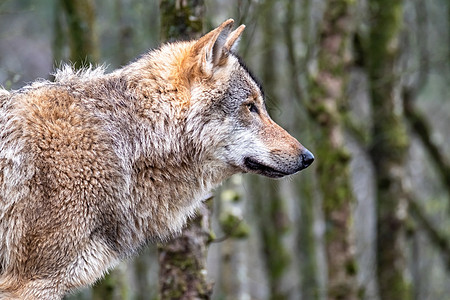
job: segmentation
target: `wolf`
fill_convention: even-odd
[[[309,166],[315,157],[293,137],[271,120],[266,110],[262,88],[234,51],[245,26],[241,25],[233,31],[233,20],[229,19],[200,39],[166,44],[120,69],[106,74],[101,67],[75,71],[66,66],[56,72],[54,81],[37,81],[17,91],[0,90],[0,299],[60,299],[67,292],[93,283],[107,271],[149,241],[166,240],[179,232],[194,213],[206,194],[225,179],[236,173],[255,173],[277,179],[293,174]]]

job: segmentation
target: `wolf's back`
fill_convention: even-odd
[[[8,162],[6,151],[8,150],[7,142],[8,138],[8,121],[10,118],[9,110],[7,109],[11,94],[7,90],[0,88],[0,275],[4,273],[9,259],[9,250],[7,246],[9,242],[8,237],[9,217],[7,216],[9,203],[5,196],[5,189],[4,174],[6,166]]]
[[[3,104],[7,99],[9,95],[9,92],[1,88],[0,89],[0,111],[2,108]],[[0,274],[4,273],[3,272],[4,257],[3,250],[2,241],[1,241],[3,237],[1,237],[0,240]],[[0,230],[2,229],[1,222],[2,217],[3,213],[3,201],[2,196],[0,190]],[[0,188],[3,184],[3,160],[0,159]]]
[[[0,86],[0,107],[2,107],[3,103],[9,98],[10,94],[7,90],[3,89]]]
[[[4,97],[5,96],[9,95],[9,92],[6,90],[2,88],[0,88],[0,98]]]

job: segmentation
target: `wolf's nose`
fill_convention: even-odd
[[[301,154],[302,160],[302,167],[305,168],[306,168],[313,163],[314,159],[315,159],[313,154],[308,150],[306,149],[304,149]]]

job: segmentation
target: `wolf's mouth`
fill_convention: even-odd
[[[291,174],[281,171],[280,171],[266,165],[262,164],[255,160],[247,156],[244,160],[244,164],[247,169],[251,171],[268,177],[275,178],[280,178],[286,176]]]

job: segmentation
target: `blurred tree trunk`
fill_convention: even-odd
[[[284,239],[289,227],[289,222],[284,200],[280,195],[278,186],[278,182],[265,178],[252,176],[251,180],[252,188],[258,197],[254,200],[252,204],[255,210],[255,217],[257,218],[260,242],[269,288],[269,299],[288,299],[288,293],[283,284],[290,261],[289,253],[284,244]],[[276,73],[277,67],[276,63],[275,48],[276,33],[275,32],[276,24],[274,12],[276,1],[272,0],[268,0],[263,3],[260,11],[262,19],[260,24],[262,32],[262,46],[263,52],[261,64],[262,80],[264,84],[266,92],[266,101],[276,106],[277,102],[274,93],[277,82]]]
[[[323,208],[326,225],[325,237],[328,275],[328,299],[359,299],[356,277],[357,266],[356,265],[352,218],[352,206],[354,201],[349,170],[350,155],[345,146],[343,124],[343,115],[347,110],[345,99],[348,69],[350,61],[349,44],[352,38],[352,2],[345,0],[327,0],[323,20],[319,34],[318,72],[311,84],[311,97],[309,109],[314,121],[317,122],[320,142],[316,145],[317,163],[317,169],[320,190],[323,197]]]
[[[53,8],[53,29],[52,52],[54,61],[58,64],[63,61],[63,52],[65,44],[65,34],[63,28],[64,21],[63,18],[63,13],[60,1],[55,1]]]
[[[220,193],[220,200],[215,207],[219,213],[219,222],[223,237],[215,240],[220,243],[220,253],[221,257],[220,266],[220,274],[215,286],[215,298],[221,299],[240,300],[250,299],[248,286],[247,261],[246,249],[247,243],[246,239],[249,233],[249,228],[243,219],[244,209],[245,192],[242,185],[242,174],[235,174],[231,179],[224,183]]]
[[[95,22],[95,6],[93,0],[61,0],[62,8],[66,17],[68,28],[68,32],[70,51],[70,60],[75,67],[79,68],[86,64],[93,63],[97,63],[99,58],[99,50]]]
[[[188,227],[184,229],[182,235],[169,242],[158,246],[160,269],[159,277],[160,291],[160,295],[161,299],[210,299],[212,291],[212,285],[207,281],[206,274],[206,262],[207,248],[210,237],[209,233],[210,219],[210,213],[207,207],[203,205],[203,209],[198,212],[198,217],[194,220],[190,221]]]
[[[411,295],[405,276],[405,270],[406,266],[404,237],[405,233],[405,220],[407,216],[407,203],[403,184],[404,172],[404,164],[409,142],[403,118],[401,100],[398,94],[398,73],[396,69],[398,56],[399,36],[401,28],[403,15],[403,4],[401,0],[369,0],[370,27],[369,40],[366,46],[367,68],[369,79],[373,121],[372,136],[370,148],[370,154],[375,170],[377,193],[377,277],[381,299],[410,299]]]
[[[314,210],[314,182],[312,178],[305,178],[303,182],[297,184],[298,193],[303,196],[299,201],[300,209],[298,238],[297,236],[300,261],[300,272],[301,276],[300,289],[302,297],[301,299],[311,300],[320,299],[320,289],[318,280],[317,249],[316,240],[314,230],[314,221],[315,217]]]
[[[190,39],[199,38],[203,32],[203,22],[205,7],[204,0],[160,0],[161,28],[161,40],[166,41],[176,39]]]
[[[412,195],[408,195],[409,205],[409,210],[417,224],[424,232],[427,236],[429,240],[435,247],[439,251],[442,258],[443,262],[446,266],[448,272],[450,272],[450,238],[448,234],[444,231],[438,229],[428,217],[425,213],[423,208],[418,202]]]
[[[439,144],[434,141],[432,128],[425,114],[416,107],[416,101],[420,92],[423,91],[428,82],[431,67],[429,46],[429,32],[427,31],[428,17],[429,19],[426,2],[420,1],[415,1],[414,8],[416,16],[415,21],[416,30],[406,31],[404,34],[406,38],[402,46],[403,53],[407,53],[409,49],[417,49],[417,55],[414,60],[418,62],[417,70],[412,77],[411,83],[403,86],[402,95],[404,113],[412,131],[420,140],[425,149],[428,153],[450,199],[450,163]],[[413,56],[412,52],[408,55]]]
[[[206,265],[207,245],[209,241],[210,233],[210,210],[205,206],[203,206],[197,218],[189,222],[188,227],[184,229],[182,235],[167,243],[159,245],[158,249],[159,253],[160,271],[159,278],[161,299],[209,299],[212,292],[212,285],[206,280]],[[203,26],[203,14],[205,9],[203,0],[190,0],[186,1],[176,0],[160,0],[161,26],[161,36],[162,40],[176,39],[187,39],[198,38],[202,34]]]
[[[131,25],[127,19],[127,6],[131,6],[131,1],[125,0],[115,0],[114,6],[115,18],[116,23],[118,28],[117,47],[117,60],[121,66],[125,64],[132,58],[131,54],[133,49],[133,40],[135,33],[135,28]]]
[[[302,70],[307,70],[310,62],[310,57],[312,44],[310,40],[310,18],[311,0],[287,0],[285,9],[284,32],[284,39],[286,44],[288,59],[288,70],[290,74],[293,95],[302,110],[297,115],[305,111],[306,104],[309,100],[308,77],[306,72],[302,72]],[[299,229],[296,238],[300,261],[300,291],[302,299],[312,300],[319,299],[321,293],[320,290],[318,274],[317,253],[318,248],[316,242],[314,227],[315,216],[314,213],[314,178],[309,177],[307,178],[302,178],[301,182],[295,183],[297,193],[302,196],[299,202]],[[299,135],[305,132],[305,123],[310,121],[307,117],[301,122],[297,122],[295,130]],[[299,43],[305,50],[298,58],[296,49]],[[294,29],[300,26],[301,32],[298,36]],[[302,12],[299,18],[296,12]]]
[[[101,300],[105,299],[114,300],[129,299],[129,293],[130,293],[125,270],[118,267],[108,273],[101,281],[100,281],[92,287],[92,300]]]
[[[257,218],[260,243],[262,250],[262,257],[264,261],[266,274],[269,286],[269,299],[288,299],[288,292],[283,289],[283,283],[290,261],[290,255],[284,244],[284,239],[289,228],[289,223],[284,201],[280,196],[278,192],[278,185],[274,182],[267,182],[269,179],[252,176],[251,181],[252,193],[254,196],[252,200],[255,211],[255,217]]]

